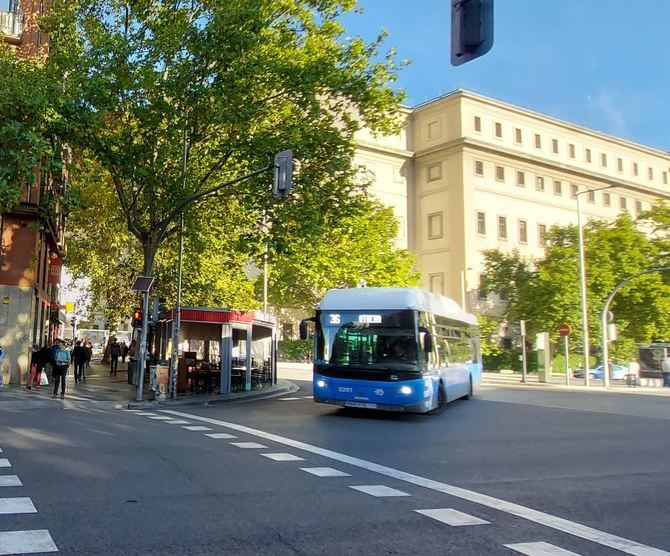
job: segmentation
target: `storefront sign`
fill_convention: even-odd
[[[56,257],[52,257],[49,261],[49,267],[48,284],[52,284],[59,285],[61,281],[61,274],[63,262],[60,258]]]

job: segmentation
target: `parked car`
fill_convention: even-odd
[[[628,365],[614,364],[612,366],[611,378],[615,380],[623,380],[628,373],[629,375]],[[589,377],[596,379],[603,379],[603,364],[594,367],[589,370]],[[583,369],[576,369],[574,376],[577,378],[583,378]]]

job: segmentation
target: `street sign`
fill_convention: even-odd
[[[570,335],[571,331],[571,326],[568,324],[564,323],[559,325],[559,333],[561,337],[566,337]]]

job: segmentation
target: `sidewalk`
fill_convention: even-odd
[[[106,409],[139,408],[162,406],[176,406],[203,405],[251,399],[258,399],[277,396],[297,391],[299,387],[286,380],[278,380],[276,386],[245,392],[235,392],[224,396],[216,394],[180,394],[176,400],[169,399],[154,401],[150,401],[149,385],[145,383],[143,401],[139,402],[135,401],[136,387],[127,383],[127,364],[119,363],[119,369],[116,376],[109,375],[109,366],[98,363],[92,363],[83,383],[75,384],[72,366],[67,373],[65,400],[51,398],[55,384],[49,376],[49,385],[36,389],[28,390],[25,386],[9,385],[0,391],[0,408],[7,409],[44,408],[63,407],[67,408],[86,407],[98,407]]]
[[[540,382],[537,374],[528,372],[526,382],[522,383],[522,374],[506,372],[502,373],[485,371],[482,375],[482,387],[489,388],[500,387],[545,389],[571,391],[592,392],[665,396],[670,396],[670,388],[643,386],[630,386],[621,380],[612,380],[609,387],[605,388],[602,380],[591,378],[589,387],[584,386],[584,378],[572,378],[567,386],[565,375],[552,375],[549,382]]]

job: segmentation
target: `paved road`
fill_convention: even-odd
[[[652,555],[670,553],[670,496],[668,424],[670,405],[668,397],[516,389],[502,384],[484,388],[477,399],[453,403],[440,415],[400,415],[342,410],[312,403],[309,382],[301,382],[299,392],[267,400],[203,407],[186,407],[157,411],[116,411],[95,406],[3,411],[0,427],[1,468],[0,489],[0,553],[8,546],[82,554],[533,554],[626,554]]]

